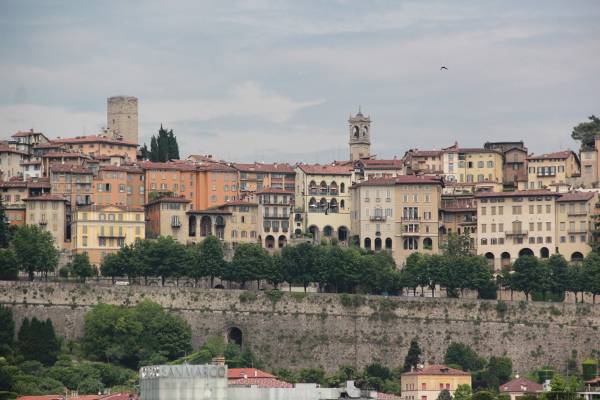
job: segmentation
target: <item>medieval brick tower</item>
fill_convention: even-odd
[[[107,99],[107,125],[108,129],[113,135],[122,137],[124,140],[138,144],[138,100],[136,97],[126,96],[115,96]]]
[[[352,114],[348,120],[349,124],[349,132],[350,136],[349,140],[350,152],[350,160],[355,161],[361,158],[370,156],[370,127],[371,121],[369,117],[365,117],[359,108],[358,112],[353,118]]]

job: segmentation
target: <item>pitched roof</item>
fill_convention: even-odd
[[[502,154],[502,152],[498,150],[493,149],[477,148],[468,148],[452,147],[447,149],[446,148],[445,152],[450,153],[491,153]]]
[[[257,191],[256,190],[256,194],[293,194],[296,193],[292,190],[278,189],[270,187],[266,187]]]
[[[39,196],[28,197],[21,200],[24,201],[63,201],[69,203],[69,200],[65,198],[58,195],[46,194]]]
[[[376,397],[377,400],[400,400],[403,398],[399,396],[394,394],[385,393],[377,392]]]
[[[164,197],[159,197],[153,200],[148,202],[146,205],[150,205],[158,203],[190,203],[190,200],[189,200],[182,196],[174,197],[176,196],[162,196]]]
[[[58,148],[64,145],[62,144],[64,143],[58,143],[54,141],[50,141],[48,142],[35,144],[34,147],[34,149],[53,148]]]
[[[397,177],[377,178],[372,178],[357,184],[353,185],[353,187],[370,186],[389,186],[407,184],[428,184],[443,185],[444,183],[442,178],[434,176],[420,175],[402,175]]]
[[[416,150],[409,150],[408,155],[419,157],[435,157],[439,156],[444,152],[441,150],[420,150],[414,149]]]
[[[231,385],[239,385],[256,386],[260,388],[294,388],[293,384],[273,378],[252,378],[248,378],[234,379],[229,379],[228,384]]]
[[[43,158],[59,158],[57,157],[64,158],[89,158],[89,156],[83,154],[78,152],[60,151],[51,151],[42,155]]]
[[[99,167],[100,172],[101,171],[117,171],[135,173],[143,173],[143,171],[139,166],[135,165],[119,165],[121,166],[113,165],[103,165]]]
[[[593,198],[596,194],[593,192],[573,192],[569,193],[566,193],[561,195],[557,200],[557,202],[581,201],[588,201]]]
[[[54,142],[61,143],[68,143],[66,144],[75,143],[95,143],[99,142],[102,143],[124,145],[137,147],[137,144],[135,143],[120,139],[115,139],[108,136],[98,135],[87,135],[85,136],[79,136],[68,138],[58,138],[54,140]]]
[[[569,150],[564,150],[566,151],[562,151],[537,155],[534,155],[527,157],[527,160],[536,160],[557,159],[566,159],[571,156],[575,154],[573,151]]]
[[[227,372],[228,379],[234,379],[247,378],[245,377],[252,378],[277,378],[271,374],[261,370],[254,368],[229,368]]]
[[[269,164],[263,163],[258,163],[235,163],[231,164],[234,168],[240,171],[245,172],[261,172],[282,173],[286,173],[291,174],[295,173],[294,169],[290,165],[286,163],[273,163]]]
[[[400,169],[403,165],[403,161],[400,159],[390,159],[386,160],[380,159],[364,159],[359,161],[363,166],[364,169]]]
[[[481,198],[507,197],[521,197],[544,196],[554,196],[559,197],[560,195],[559,193],[544,189],[538,189],[534,190],[527,190],[507,192],[477,192],[474,197]]]
[[[236,200],[234,201],[230,201],[217,206],[215,207],[220,208],[224,208],[228,206],[250,206],[254,207],[258,206],[258,202],[253,202],[242,200]]]
[[[144,161],[140,163],[140,167],[145,170],[167,170],[190,171],[196,171],[196,165],[190,162],[160,162]]]
[[[317,175],[351,175],[352,167],[349,165],[345,166],[328,164],[324,165],[318,164],[304,164],[301,163],[296,166],[301,169],[304,173],[308,174]]]
[[[89,169],[80,165],[68,164],[52,163],[49,168],[51,172],[67,172],[77,174],[92,174],[92,170]]]
[[[409,375],[453,375],[468,376],[472,375],[468,372],[462,371],[457,369],[451,368],[445,365],[437,364],[429,365],[424,367],[420,369],[417,369],[413,371],[402,373],[402,376]]]
[[[10,137],[25,137],[33,135],[43,135],[43,133],[39,132],[34,132],[32,128],[31,130],[27,131],[18,131]]]
[[[500,392],[515,392],[532,393],[541,392],[543,389],[543,385],[537,383],[521,377],[512,380],[503,384],[499,388]]]
[[[0,143],[0,152],[11,153],[19,154],[24,155],[28,155],[28,153],[10,147],[5,145],[1,145]]]

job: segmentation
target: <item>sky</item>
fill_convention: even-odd
[[[146,143],[162,124],[175,131],[182,155],[207,154],[231,161],[325,162],[348,159],[348,117],[360,107],[371,119],[372,152],[379,158],[401,157],[409,148],[436,149],[458,142],[462,147],[482,146],[485,141],[524,140],[531,153],[538,153],[578,147],[569,137],[574,126],[600,111],[600,1],[506,0],[402,1],[298,0],[284,1],[241,0],[215,1],[118,1],[0,0],[0,138],[7,138],[16,131],[34,128],[52,138],[99,133],[106,124],[106,98],[116,95],[131,95],[139,98],[140,140]]]

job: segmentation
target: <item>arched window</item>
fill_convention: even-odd
[[[391,250],[392,248],[392,239],[390,238],[386,238],[385,243],[385,247],[387,250]]]
[[[338,186],[336,182],[334,181],[332,181],[330,185],[330,194],[333,195],[337,195],[338,193]]]
[[[325,181],[321,181],[320,185],[319,186],[319,191],[321,195],[327,194],[328,193],[328,189],[327,185]]]
[[[338,240],[341,242],[345,242],[348,238],[348,230],[345,226],[342,226],[338,227]]]
[[[318,189],[317,186],[316,182],[313,179],[309,184],[309,193],[312,194],[317,194]]]
[[[340,212],[339,211],[338,208],[338,204],[336,199],[334,198],[330,201],[329,208],[329,212],[336,213]]]
[[[247,231],[243,230],[241,232],[241,236],[242,238],[246,238],[247,236]]]
[[[364,241],[364,247],[365,249],[369,249],[370,251],[371,247],[371,239],[369,238],[365,238]]]
[[[340,193],[345,193],[345,184],[342,182],[340,185]]]
[[[317,211],[318,207],[318,205],[316,200],[313,196],[309,201],[309,211],[312,212]]]
[[[268,235],[265,239],[265,247],[269,249],[273,249],[275,245],[275,239],[272,235]]]
[[[573,252],[571,256],[571,262],[577,263],[581,263],[582,262],[584,258],[582,253],[580,252]]]
[[[196,226],[197,222],[196,220],[196,216],[192,215],[190,215],[188,220],[189,224],[189,236],[192,237],[196,236]]]
[[[520,256],[518,257],[527,256],[534,256],[534,252],[530,249],[528,248],[524,248],[520,250],[518,254]]]
[[[342,200],[340,200],[340,209],[345,209],[345,202],[342,198]]]
[[[407,250],[418,250],[418,238],[416,237],[406,237],[403,242],[404,249]]]
[[[431,238],[426,237],[426,238],[423,239],[423,248],[427,250],[432,250],[433,246],[433,243]]]
[[[325,226],[323,230],[324,236],[329,237],[331,237],[333,232],[333,228],[331,226],[327,225],[328,226]]]
[[[319,204],[319,210],[323,212],[327,210],[328,206],[328,204],[326,198],[323,197],[320,201]]]
[[[231,237],[233,238],[237,238],[237,232],[236,230],[232,230],[231,233]]]
[[[486,260],[487,260],[489,265],[492,266],[494,265],[494,258],[495,258],[493,253],[489,252],[488,251],[485,255]]]
[[[284,247],[287,243],[287,239],[285,235],[280,235],[278,239],[278,247],[280,248]]]
[[[243,344],[243,336],[242,332],[239,328],[235,327],[232,327],[228,330],[227,335],[227,342],[230,343],[234,343],[238,345],[241,348]]]
[[[381,238],[376,238],[374,243],[375,247],[375,251],[377,251],[381,250],[382,246],[382,242]]]
[[[543,246],[540,250],[540,258],[549,258],[549,253],[550,253],[548,248],[544,247]]]
[[[501,255],[501,265],[502,267],[506,267],[510,265],[510,262],[511,258],[510,253],[506,252],[503,252]]]
[[[353,135],[355,138],[359,138],[359,135],[360,129],[357,125],[353,126]]]

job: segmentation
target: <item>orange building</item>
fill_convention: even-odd
[[[52,194],[60,196],[68,200],[74,208],[81,205],[88,205],[92,203],[92,199],[93,191],[92,187],[93,179],[93,174],[90,169],[79,165],[65,164],[50,164],[50,181]]]
[[[55,139],[53,142],[66,145],[65,146],[68,150],[73,151],[80,152],[90,156],[105,155],[111,156],[116,155],[124,156],[132,161],[136,160],[137,154],[137,144],[121,139],[116,139],[109,136],[99,135],[89,135],[87,136],[78,136],[70,138]]]
[[[236,169],[225,164],[221,163],[210,163],[197,166],[197,194],[194,204],[194,209],[199,210],[203,210],[239,199],[239,192],[238,175]]]
[[[94,204],[101,205],[115,205],[141,208],[145,203],[145,176],[144,172],[140,167],[132,165],[127,166],[104,165],[99,167],[98,171],[93,180],[93,191],[92,200]]]
[[[244,197],[251,193],[254,193],[268,187],[275,189],[286,190],[294,191],[295,187],[295,170],[288,164],[275,163],[271,164],[257,163],[248,164],[240,163],[233,163],[232,166],[238,171],[239,187],[240,195]]]
[[[57,151],[52,151],[44,154],[41,159],[42,161],[42,170],[44,176],[49,176],[48,173],[50,165],[55,164],[62,164],[83,165],[85,161],[91,159],[89,157],[77,152]]]
[[[197,194],[196,167],[193,163],[181,161],[164,163],[147,161],[140,164],[145,174],[145,199],[147,203],[159,194],[166,194],[176,196],[182,196],[194,203]]]

